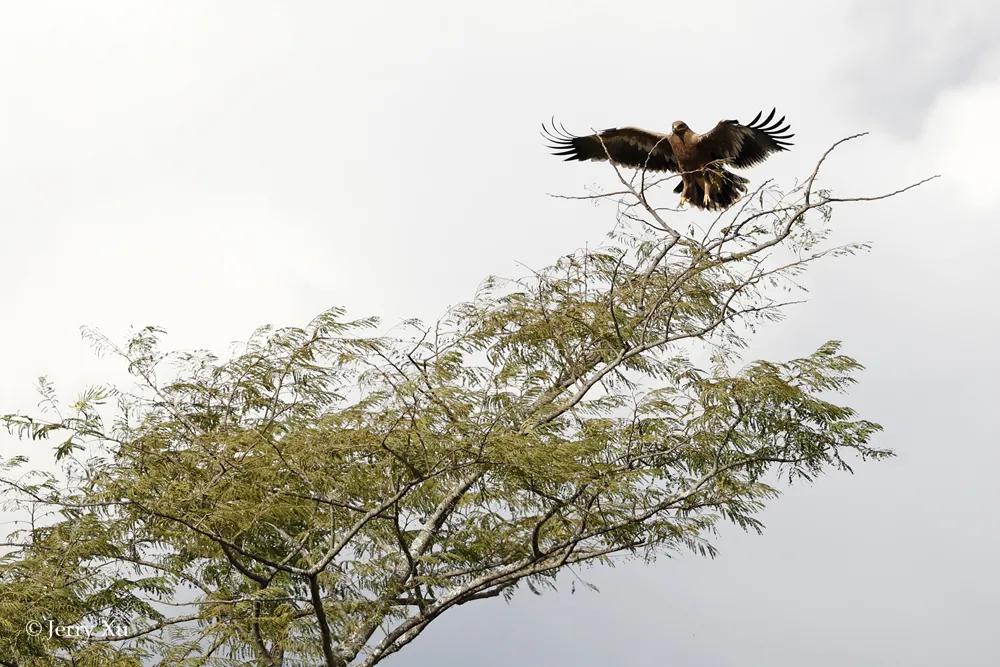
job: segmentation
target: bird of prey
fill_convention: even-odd
[[[749,123],[743,124],[735,120],[723,120],[707,133],[701,134],[694,132],[682,121],[673,122],[671,133],[666,134],[630,127],[608,129],[588,136],[575,136],[554,125],[551,131],[543,125],[544,135],[550,142],[555,155],[565,156],[566,160],[610,160],[617,164],[642,170],[677,172],[682,177],[674,191],[681,194],[681,201],[703,209],[718,210],[727,208],[745,194],[748,181],[724,167],[746,168],[761,162],[772,153],[785,150],[790,146],[790,125],[784,124],[784,116],[772,122],[776,112],[773,108],[765,119],[760,112]]]

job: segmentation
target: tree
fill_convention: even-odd
[[[30,470],[22,457],[2,461],[6,508],[25,515],[0,564],[0,665],[258,664],[375,665],[413,641],[440,615],[468,602],[555,586],[558,572],[623,556],[650,559],[672,549],[714,554],[709,537],[722,520],[759,533],[758,513],[782,481],[810,480],[825,471],[891,455],[869,443],[880,426],[831,401],[832,393],[849,387],[861,366],[830,341],[805,358],[736,364],[757,323],[779,319],[804,269],[821,258],[857,252],[863,245],[825,246],[833,206],[850,200],[815,187],[820,168],[836,143],[802,184],[783,194],[768,182],[702,227],[674,228],[680,216],[650,202],[668,180],[618,174],[622,189],[596,196],[617,203],[617,224],[601,249],[575,252],[519,281],[488,280],[475,296],[428,327],[413,320],[395,337],[372,334],[376,319],[349,320],[333,308],[302,328],[261,329],[232,357],[161,351],[159,328],[144,328],[120,347],[93,330],[84,333],[100,353],[122,358],[137,381],[133,388],[92,387],[67,409],[43,383],[44,414],[3,417],[12,433],[35,440],[57,436],[58,475]]]

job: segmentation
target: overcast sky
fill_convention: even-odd
[[[172,346],[224,348],[262,323],[299,324],[332,304],[393,323],[410,316],[429,318],[465,298],[487,274],[517,275],[585,244],[597,245],[613,222],[613,210],[546,197],[613,181],[606,166],[562,163],[547,155],[536,129],[553,114],[575,131],[629,124],[665,130],[678,118],[704,132],[722,118],[746,119],[775,105],[797,131],[796,146],[749,173],[754,180],[802,176],[831,141],[861,129],[873,134],[836,155],[824,184],[842,195],[878,193],[939,171],[944,177],[901,198],[837,210],[835,240],[873,240],[873,252],[819,266],[807,278],[812,300],[763,332],[749,355],[783,359],[807,353],[834,337],[869,368],[848,401],[886,427],[877,444],[897,450],[898,458],[793,488],[762,515],[769,528],[762,538],[724,529],[714,562],[687,555],[587,574],[602,590],[481,602],[438,622],[390,665],[752,666],[997,665],[1000,543],[997,412],[1000,326],[995,285],[1000,193],[995,170],[1000,110],[1000,9],[992,2],[625,2],[383,3],[275,2],[35,2],[0,3],[0,277],[3,290],[0,412],[34,407],[33,378],[47,373],[67,397],[88,383],[122,377],[111,361],[95,359],[77,332],[86,323],[120,339],[133,326],[162,325]],[[31,448],[5,439],[3,455]]]

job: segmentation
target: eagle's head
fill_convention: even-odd
[[[686,133],[690,131],[686,123],[682,121],[675,121],[672,125],[672,129],[675,134],[679,136],[683,136]]]

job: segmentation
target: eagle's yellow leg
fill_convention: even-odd
[[[678,206],[681,207],[689,203],[688,188],[687,183],[688,182],[684,181],[682,190]]]

